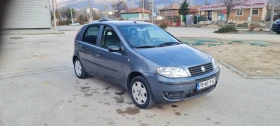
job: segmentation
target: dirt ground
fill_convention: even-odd
[[[233,41],[224,40],[210,39],[212,40],[206,39],[198,39],[192,38],[194,39],[182,39],[183,41],[192,46],[203,51],[207,52],[219,61],[223,61],[238,69],[246,74],[250,76],[280,76],[280,44],[264,42],[265,41],[237,41],[239,40]]]

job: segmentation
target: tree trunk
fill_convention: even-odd
[[[226,16],[227,15],[226,19],[226,23],[227,25],[229,21],[229,17],[230,13],[227,12]]]

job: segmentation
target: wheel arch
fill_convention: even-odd
[[[74,55],[72,58],[72,63],[74,64],[75,59],[78,59],[78,56]]]
[[[132,71],[128,76],[126,81],[127,81],[126,87],[129,91],[130,87],[130,83],[134,77],[138,76],[142,76],[144,79],[145,77],[141,72],[137,71]]]

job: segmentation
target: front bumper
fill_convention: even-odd
[[[146,73],[145,76],[150,85],[154,100],[158,102],[164,102],[181,101],[196,98],[204,95],[212,91],[216,86],[218,82],[220,71],[219,67],[217,69],[209,73],[200,76],[187,78],[176,78],[178,79],[167,78],[160,76],[156,74]],[[212,86],[200,91],[196,91],[196,87],[197,83],[208,80],[215,77],[216,77],[216,81],[215,85]],[[172,93],[172,96],[168,95]]]
[[[280,32],[280,24],[273,24],[273,25],[271,30],[275,32]]]

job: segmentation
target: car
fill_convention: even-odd
[[[278,34],[280,34],[280,19],[277,20],[273,23],[272,30],[273,31],[277,33]]]
[[[68,25],[73,26],[79,26],[81,24],[79,23],[75,22],[71,24]]]
[[[120,86],[127,90],[131,96],[132,100],[136,106],[142,109],[150,108],[158,102],[173,102],[186,100],[196,98],[204,95],[212,91],[217,85],[220,73],[220,70],[213,57],[206,53],[182,43],[182,42],[166,31],[153,24],[143,22],[129,21],[105,21],[85,25],[80,29],[75,38],[73,59],[74,70],[77,77],[83,79],[90,75]]]
[[[113,19],[107,18],[101,18],[100,17],[99,22],[108,21],[113,21]]]

